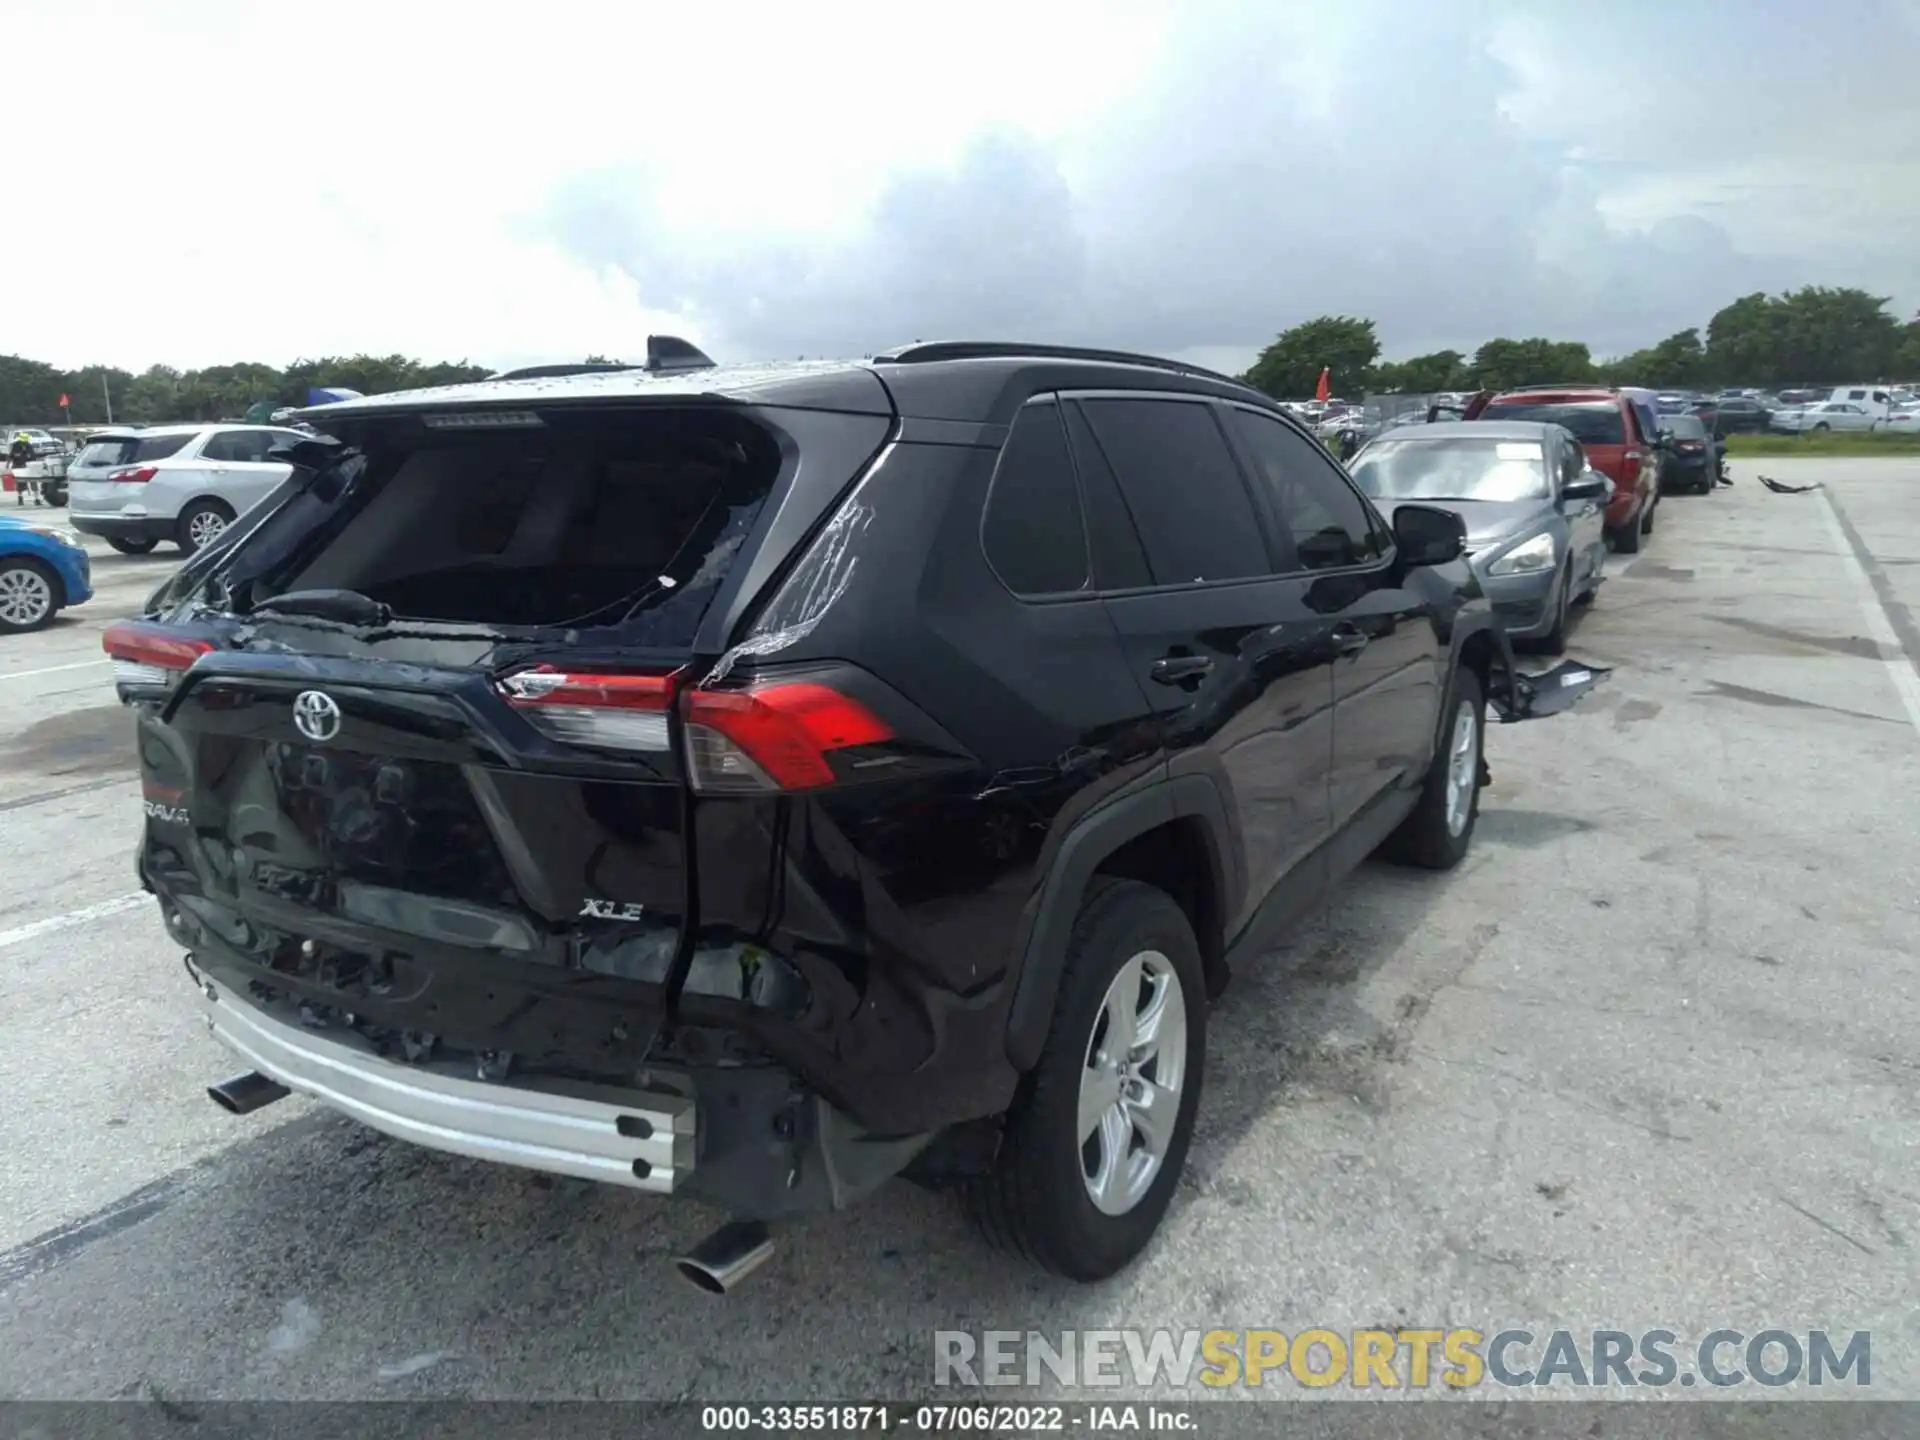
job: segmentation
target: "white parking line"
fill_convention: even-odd
[[[99,659],[10,673],[0,673],[0,681],[17,680],[50,674],[59,673],[111,664],[111,658],[103,657]]]
[[[126,911],[150,901],[151,897],[144,892],[134,892],[116,898],[0,932],[0,949]]]
[[[1843,525],[1838,509],[1824,488],[1818,492],[1823,516],[1833,547],[1852,578],[1858,595],[1860,609],[1869,632],[1878,647],[1888,676],[1900,698],[1916,734],[1920,734],[1920,676],[1914,668],[1920,657],[1910,659],[1898,636],[1897,629],[1881,595],[1877,592],[1867,565]]]

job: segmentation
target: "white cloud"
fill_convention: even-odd
[[[1369,3],[1284,8],[1254,0],[981,0],[961,10],[874,3],[684,5],[581,2],[491,11],[439,2],[276,7],[194,0],[147,8],[73,0],[15,0],[7,53],[83,57],[74,64],[9,66],[9,113],[59,118],[0,133],[0,165],[54,191],[45,225],[10,224],[5,250],[5,347],[59,363],[198,364],[368,350],[499,363],[638,350],[648,331],[671,330],[739,356],[864,349],[921,334],[994,333],[1133,344],[1239,363],[1284,324],[1328,310],[1373,315],[1392,354],[1541,331],[1623,349],[1693,323],[1746,289],[1847,282],[1920,303],[1920,104],[1913,0],[1863,0],[1849,17],[1786,4],[1632,0],[1607,12],[1481,0],[1426,11]]]

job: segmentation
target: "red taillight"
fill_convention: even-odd
[[[123,469],[113,473],[107,478],[114,483],[148,483],[158,474],[156,467],[147,466]]]
[[[861,703],[818,682],[775,682],[740,690],[681,690],[681,675],[630,675],[566,672],[544,665],[506,677],[496,687],[509,704],[550,737],[571,744],[630,751],[666,752],[671,747],[669,717],[677,698],[685,724],[688,773],[695,788],[706,793],[817,789],[838,779],[828,758],[831,752],[890,740],[895,732]]]
[[[893,739],[893,729],[859,702],[821,683],[786,681],[738,691],[690,690],[681,698],[691,779],[697,789],[712,792],[814,789],[833,784],[837,778],[828,757],[834,751]]]
[[[551,666],[541,666],[506,677],[497,686],[503,697],[541,731],[562,742],[629,750],[664,751],[669,748],[668,716],[678,682],[678,675],[581,674],[561,671]]]
[[[213,651],[213,645],[206,641],[174,635],[157,626],[129,621],[109,625],[102,635],[103,650],[113,659],[116,683],[131,685],[162,686],[169,684],[177,674],[186,670],[202,655]]]

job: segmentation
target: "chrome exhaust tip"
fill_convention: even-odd
[[[732,1291],[774,1255],[775,1245],[766,1225],[753,1221],[731,1221],[717,1229],[688,1254],[674,1261],[681,1276],[696,1287],[710,1294],[724,1295]]]
[[[291,1093],[288,1088],[257,1072],[246,1072],[209,1087],[207,1093],[212,1100],[230,1113],[236,1115],[245,1115],[284,1098]]]

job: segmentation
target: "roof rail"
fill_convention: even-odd
[[[639,367],[617,362],[580,362],[537,365],[499,373],[489,378],[495,380],[514,380],[561,377],[584,374],[631,370]]]
[[[900,364],[932,363],[968,359],[1017,359],[1024,358],[1073,360],[1141,366],[1249,388],[1245,382],[1205,368],[1147,354],[1102,348],[992,341],[918,342],[874,355],[875,363]]]
[[[678,373],[716,367],[716,362],[686,340],[673,336],[649,336],[647,342],[647,360],[642,364],[614,361],[566,362],[525,367],[492,375],[489,380],[516,380],[644,370],[651,373]]]

